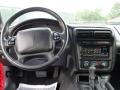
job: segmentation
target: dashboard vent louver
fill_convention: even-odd
[[[82,39],[89,39],[87,38],[92,39],[93,37],[93,31],[83,31],[77,30],[76,33],[76,37],[77,41],[81,40]]]
[[[97,39],[110,39],[111,37],[111,32],[109,31],[94,31],[94,38]]]
[[[80,29],[76,30],[76,39],[77,41],[84,40],[90,40],[103,39],[101,40],[106,39],[111,39],[112,34],[111,31],[107,30],[78,30]]]

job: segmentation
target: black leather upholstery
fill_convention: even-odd
[[[38,53],[50,51],[52,48],[52,37],[51,32],[49,28],[32,28],[24,30],[18,32],[16,36],[16,48],[18,53],[23,54],[25,54]]]

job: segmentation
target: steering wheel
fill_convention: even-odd
[[[14,15],[5,23],[4,27],[1,32],[1,48],[4,56],[6,57],[7,61],[11,63],[12,65],[25,70],[31,70],[42,69],[48,66],[58,60],[61,55],[65,50],[68,42],[68,37],[69,35],[68,30],[66,25],[60,16],[51,10],[46,8],[38,7],[31,7],[33,8],[28,8],[20,11]],[[62,32],[61,33],[52,31],[50,28],[46,27],[33,28],[29,28],[24,30],[18,31],[16,35],[14,36],[12,32],[8,34],[9,33],[7,33],[9,29],[11,24],[20,16],[30,12],[35,12],[33,11],[38,11],[47,13],[54,17],[56,19],[60,26],[62,30]],[[48,59],[43,61],[41,57],[40,61],[41,59],[42,61],[42,63],[30,65],[22,63],[26,60],[26,57],[28,61],[30,56],[35,56],[32,59],[36,58],[38,56],[44,56]],[[57,39],[60,39],[62,41],[62,45],[59,51],[54,56],[53,51],[55,48],[55,44],[54,44]],[[7,49],[9,47],[10,47],[13,46],[15,51],[15,53],[17,57],[17,59],[13,58],[9,53]]]

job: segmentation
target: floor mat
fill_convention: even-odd
[[[0,65],[0,90],[5,90],[3,89],[4,87],[4,80],[3,67],[1,63]]]

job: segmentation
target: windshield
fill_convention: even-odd
[[[3,21],[4,22],[6,22],[8,19],[9,18],[18,11],[24,8],[29,7],[45,7],[50,9],[56,12],[62,17],[65,22],[69,24],[74,23],[89,23],[93,22],[98,23],[115,22],[119,22],[120,20],[120,0],[0,0],[0,10]],[[26,18],[31,17],[41,17],[39,18],[46,16],[42,14],[41,15],[35,14],[34,15],[30,14],[31,15],[26,15],[21,17],[21,18],[17,20],[19,22],[26,19]],[[48,17],[47,14],[46,17]]]

